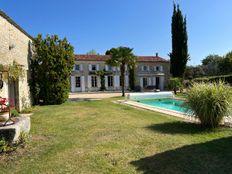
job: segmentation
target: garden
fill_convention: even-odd
[[[36,106],[33,110],[34,114],[31,117],[32,127],[29,141],[26,145],[26,148],[20,148],[10,154],[1,155],[0,166],[3,173],[188,173],[230,173],[232,164],[231,162],[232,154],[230,150],[232,145],[232,133],[231,128],[220,127],[213,130],[205,128],[198,124],[188,123],[174,117],[149,111],[136,109],[123,105],[116,104],[112,102],[121,98],[113,98],[99,101],[71,102],[67,102],[61,105],[43,106]]]

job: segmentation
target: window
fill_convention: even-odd
[[[108,65],[108,70],[111,71],[113,70],[112,66]]]
[[[97,76],[91,76],[91,86],[93,87],[97,87]]]
[[[143,87],[147,87],[148,85],[148,79],[147,78],[143,78]]]
[[[80,71],[80,65],[75,65],[75,71]]]
[[[91,68],[92,71],[96,71],[97,69],[96,65],[92,65]]]
[[[156,66],[155,70],[157,71],[161,71],[160,70],[159,66]]]
[[[146,66],[143,66],[142,70],[144,71],[148,71],[148,66],[144,65]]]
[[[108,87],[113,87],[113,76],[108,76]]]
[[[81,81],[80,77],[76,77],[76,88],[82,87],[81,86]]]

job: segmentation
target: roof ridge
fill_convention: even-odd
[[[21,27],[10,17],[3,11],[0,9],[0,16],[1,16],[14,26],[24,34],[29,37],[29,38],[33,40],[34,38]]]

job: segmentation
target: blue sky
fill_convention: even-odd
[[[75,52],[79,54],[83,54],[92,49],[96,50],[99,54],[104,54],[106,50],[112,47],[124,46],[133,47],[135,55],[154,55],[157,51],[160,56],[169,59],[168,54],[171,50],[171,19],[173,7],[173,0],[64,0],[0,0],[0,9],[4,11],[29,33],[35,37],[38,33],[47,34],[57,34],[61,37],[67,37],[68,39],[75,48]],[[189,50],[191,58],[189,64],[194,65],[200,64],[202,59],[207,55],[212,53],[222,55],[232,50],[232,15],[231,10],[232,4],[232,0],[181,0],[177,1],[180,5],[183,13],[187,15],[187,26],[189,38]]]

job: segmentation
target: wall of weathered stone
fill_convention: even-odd
[[[30,106],[31,102],[30,97],[28,81],[29,77],[28,73],[29,67],[28,63],[29,57],[29,44],[31,43],[31,39],[16,27],[10,23],[10,22],[0,15],[0,64],[5,64],[3,65],[11,64],[14,60],[21,65],[22,65],[25,72],[25,76],[24,78],[19,80],[19,105],[20,109],[21,109],[26,106]],[[0,96],[8,98],[9,97],[8,92],[8,84],[7,80],[4,80],[4,87],[2,91]]]

